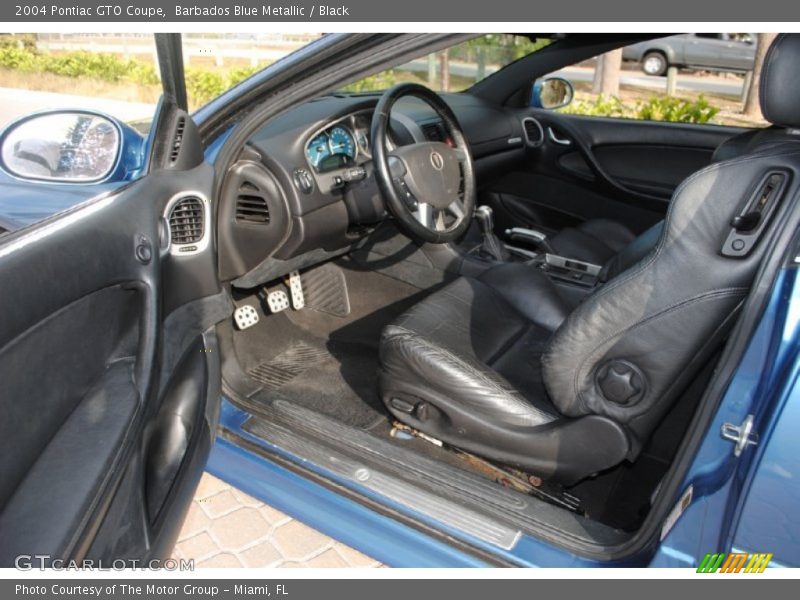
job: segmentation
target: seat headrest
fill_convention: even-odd
[[[759,97],[762,113],[767,121],[786,128],[800,128],[800,34],[780,34],[770,47],[765,58],[760,80]]]

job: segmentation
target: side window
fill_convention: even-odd
[[[753,83],[761,69],[756,57],[764,54],[758,50],[763,43],[767,48],[775,34],[733,33],[699,33],[676,35],[634,44],[568,67],[552,74],[569,80],[575,88],[575,99],[560,111],[567,113],[592,116],[752,127],[764,126]]]
[[[398,83],[412,82],[424,85],[438,92],[450,92],[463,91],[514,61],[547,47],[552,41],[548,38],[507,34],[486,34],[432,54],[427,55],[347,85],[343,90],[347,92],[371,92],[385,90]]]

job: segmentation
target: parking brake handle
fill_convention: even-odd
[[[506,229],[505,234],[508,240],[512,242],[523,243],[530,245],[539,250],[549,254],[557,254],[549,242],[545,233],[532,229],[517,227]]]

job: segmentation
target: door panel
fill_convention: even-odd
[[[159,171],[110,196],[94,199],[62,215],[5,236],[0,242],[0,377],[2,381],[0,443],[0,566],[12,566],[15,555],[45,554],[53,558],[83,559],[146,558],[168,550],[177,532],[164,518],[185,513],[212,441],[219,395],[218,354],[208,351],[215,346],[212,325],[229,314],[229,303],[217,284],[213,245],[193,256],[176,256],[167,251],[169,233],[164,224],[168,202],[178,194],[211,194],[214,170],[205,164],[189,170]],[[164,275],[189,272],[195,285],[184,285],[187,278]]]
[[[620,221],[638,234],[665,216],[673,190],[689,175],[710,164],[714,150],[725,140],[745,130],[727,127],[575,116],[540,110],[528,110],[523,116],[532,116],[542,125],[545,136],[541,145],[528,149],[526,161],[515,171],[495,179],[483,192],[483,200],[496,208],[498,227],[525,226],[553,232],[591,218],[610,218]]]
[[[699,148],[641,143],[637,144],[605,145],[593,147],[593,153],[596,159],[613,179],[632,191],[663,198],[667,201],[677,186],[690,174],[708,165],[711,160],[711,151],[707,148]],[[590,180],[594,177],[590,167],[579,151],[564,153],[559,159],[559,166],[568,173]]]

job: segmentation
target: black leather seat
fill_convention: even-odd
[[[633,242],[636,236],[630,229],[618,222],[610,219],[590,219],[574,227],[568,227],[563,229],[549,239],[550,245],[558,255],[567,257],[602,266]]]
[[[657,240],[651,229],[638,236],[620,222],[610,219],[597,218],[585,221],[573,227],[564,228],[549,239],[550,245],[558,255],[575,259],[602,266],[618,259],[620,253],[630,251],[629,246],[635,242],[637,252],[642,250],[647,240],[653,247]],[[715,163],[736,158],[750,152],[753,148],[774,138],[780,138],[784,133],[784,126],[774,125],[768,128],[751,130],[734,136],[722,142],[712,155],[711,162]],[[653,227],[659,229],[664,226],[662,220]]]
[[[746,155],[712,165],[688,178],[675,193],[663,228],[649,232],[658,243],[643,256],[616,259],[616,271],[607,265],[608,281],[573,310],[548,277],[532,264],[510,263],[493,267],[477,278],[461,278],[425,299],[384,330],[381,342],[380,392],[383,400],[393,416],[429,435],[466,450],[568,484],[628,459],[634,459],[669,407],[723,339],[747,294],[768,243],[766,239],[800,190],[800,135],[795,128],[800,128],[800,83],[795,66],[800,58],[800,35],[781,35],[769,51],[761,84],[762,111],[768,120],[787,128],[749,145]],[[762,194],[768,196],[757,224],[749,231],[732,227],[735,217],[756,210]],[[735,241],[747,239],[743,251]]]

